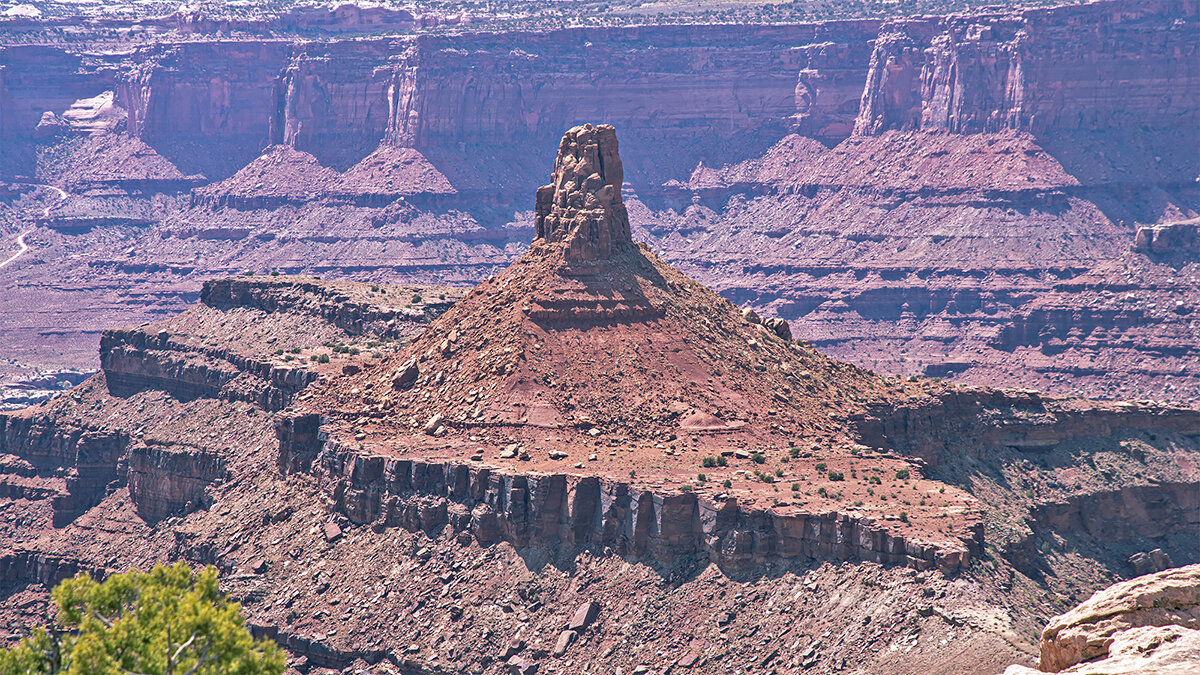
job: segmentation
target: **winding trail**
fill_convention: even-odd
[[[23,232],[17,237],[18,251],[0,263],[0,270],[16,260],[22,255],[28,251],[30,247],[25,243],[25,237],[34,230],[30,229]],[[38,185],[38,187],[45,187],[58,193],[60,203],[64,200],[68,198],[68,193],[57,187],[50,185]],[[42,218],[48,218],[51,210],[54,206],[46,206],[42,212]]]
[[[0,263],[0,268],[3,268],[13,262],[23,254],[30,249],[24,240],[25,236],[33,230],[27,230],[19,235],[17,239],[19,250],[8,258]]]

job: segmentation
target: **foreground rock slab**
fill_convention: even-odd
[[[1043,632],[1039,665],[1040,672],[1062,672],[1092,675],[1138,673],[1180,674],[1200,672],[1200,565],[1190,565],[1140,577],[1116,584],[1098,592],[1072,610],[1051,620]],[[1011,666],[1004,675],[1025,675],[1039,671],[1020,666]]]

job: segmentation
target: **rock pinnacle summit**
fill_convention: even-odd
[[[585,124],[568,129],[560,144],[551,183],[538,189],[536,201],[536,239],[552,242],[567,241],[566,260],[573,263],[597,261],[609,258],[620,249],[632,244],[629,221],[621,196],[623,174],[615,128],[610,125]]]

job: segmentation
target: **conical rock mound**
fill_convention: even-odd
[[[477,437],[487,430],[503,430],[502,444],[531,440],[545,448],[560,445],[571,458],[584,459],[595,444],[671,441],[677,449],[736,445],[753,451],[780,444],[849,442],[844,421],[897,386],[858,368],[828,359],[803,343],[794,342],[659,259],[646,246],[633,243],[620,190],[621,165],[614,128],[588,125],[568,130],[561,144],[551,184],[538,190],[537,235],[529,251],[506,270],[476,287],[389,363],[340,384],[357,390],[401,427],[437,433],[436,438]]]
[[[847,557],[955,569],[965,560],[978,520],[970,496],[922,477],[909,459],[856,446],[855,422],[883,404],[900,405],[930,396],[924,384],[891,381],[821,355],[685,276],[629,237],[629,223],[620,194],[620,163],[611,126],[573,128],[562,142],[551,185],[538,191],[538,234],[525,256],[479,285],[394,356],[313,386],[279,423],[281,468],[312,466],[329,480],[335,502],[354,519],[428,528],[443,522],[421,495],[454,495],[457,522],[483,541],[602,542],[633,553],[655,550],[660,558],[705,549],[722,561],[741,564],[774,556]],[[916,501],[899,521],[894,503],[873,496],[883,480],[902,483]]]

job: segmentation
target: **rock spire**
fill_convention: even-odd
[[[632,243],[628,216],[621,197],[623,170],[618,151],[616,132],[613,126],[585,124],[571,128],[565,134],[560,144],[551,183],[538,189],[536,203],[536,238],[550,242],[567,242],[566,259],[570,262],[586,262],[606,259]]]

